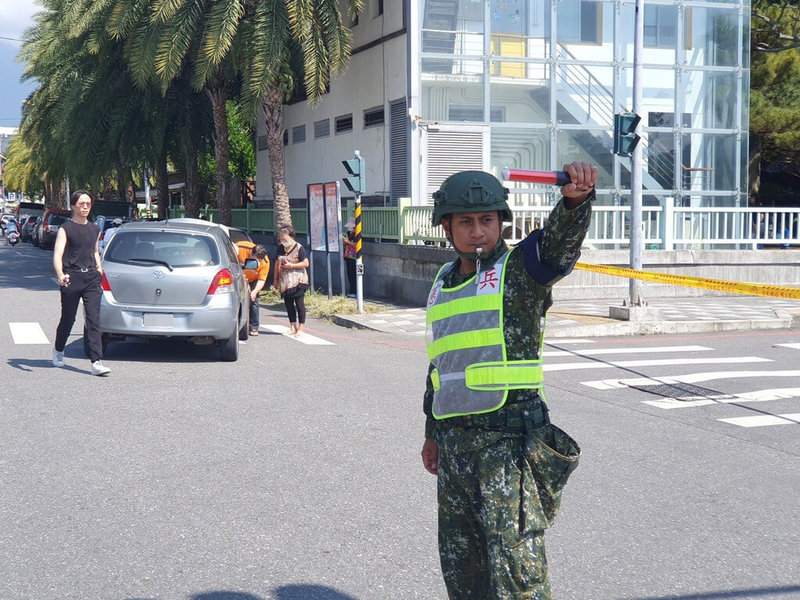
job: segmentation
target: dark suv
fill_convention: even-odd
[[[62,210],[48,209],[43,215],[41,225],[38,230],[38,246],[41,248],[53,248],[59,228],[65,222],[71,217],[71,212]]]

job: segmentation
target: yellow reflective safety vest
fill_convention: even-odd
[[[541,360],[508,360],[504,335],[503,304],[506,264],[511,251],[507,251],[490,269],[480,272],[461,285],[451,288],[444,288],[443,276],[454,263],[445,264],[439,271],[429,294],[426,316],[426,338],[428,354],[434,368],[431,374],[434,392],[432,411],[435,419],[490,412],[498,409],[506,402],[508,391],[514,389],[541,389],[543,381]]]

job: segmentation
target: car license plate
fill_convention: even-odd
[[[173,315],[164,313],[143,313],[143,327],[171,327],[173,323]]]

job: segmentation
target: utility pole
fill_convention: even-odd
[[[630,230],[630,265],[633,270],[642,270],[643,239],[642,224],[642,151],[641,144],[636,144],[633,150],[631,161],[631,207]],[[641,116],[643,87],[642,80],[643,26],[643,0],[635,0],[635,18],[633,67],[633,113]],[[630,307],[642,306],[643,302],[640,293],[638,279],[629,279]],[[636,127],[640,133],[641,124],[637,121]]]

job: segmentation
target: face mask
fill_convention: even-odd
[[[291,247],[294,243],[292,240],[289,240],[281,242],[282,246],[285,248]]]

